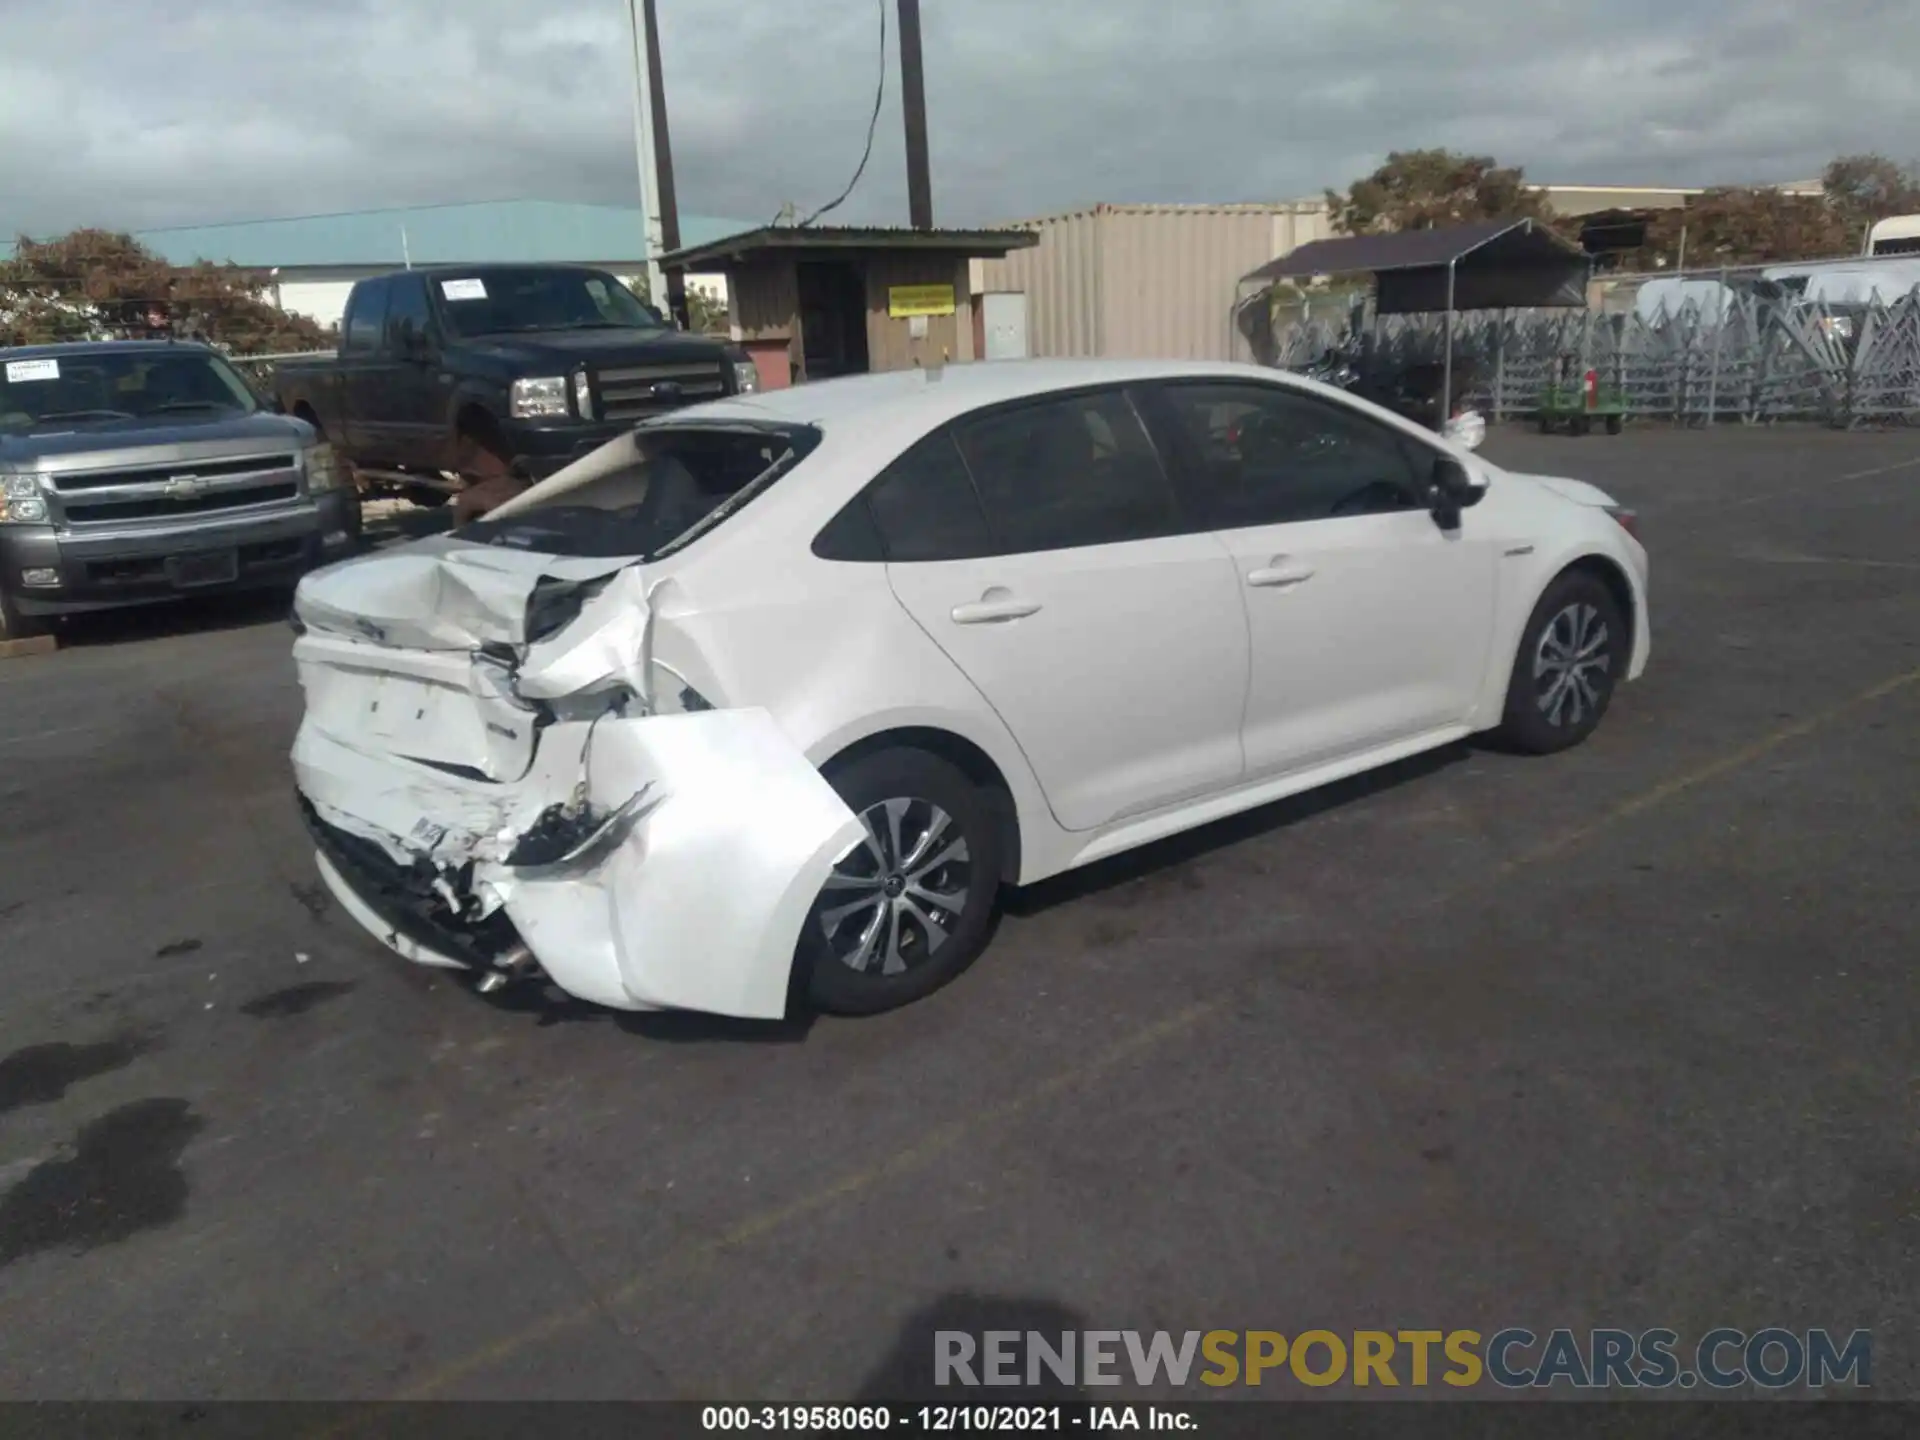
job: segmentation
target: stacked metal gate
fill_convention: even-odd
[[[1722,288],[1711,301],[1635,306],[1633,285],[1615,286],[1599,308],[1583,311],[1464,312],[1455,317],[1456,354],[1475,378],[1467,396],[1497,419],[1526,419],[1544,388],[1558,376],[1575,379],[1588,368],[1622,392],[1635,415],[1688,422],[1814,421],[1839,426],[1920,423],[1920,286],[1887,304],[1877,296],[1864,304],[1835,305],[1793,296],[1772,297]],[[1274,329],[1280,365],[1296,367],[1317,358],[1348,332],[1356,317],[1350,297],[1328,301],[1307,300],[1276,311]],[[1361,321],[1375,354],[1386,361],[1439,359],[1442,345],[1441,315],[1409,315]]]

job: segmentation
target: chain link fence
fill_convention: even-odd
[[[1839,427],[1920,424],[1920,263],[1855,260],[1700,273],[1601,277],[1592,284],[1585,310],[1469,311],[1455,315],[1455,366],[1468,380],[1463,397],[1497,420],[1530,419],[1547,387],[1595,371],[1599,385],[1619,391],[1633,414],[1688,423],[1812,421]],[[1277,363],[1289,369],[1309,364],[1357,333],[1372,364],[1388,367],[1441,360],[1446,318],[1439,314],[1371,316],[1363,299],[1350,295],[1304,296],[1272,310]]]

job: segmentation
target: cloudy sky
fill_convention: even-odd
[[[1730,183],[1809,178],[1835,153],[1874,148],[1907,160],[1920,150],[1920,5],[1908,0],[974,0],[922,0],[936,220],[957,223],[1021,217],[1103,201],[1222,201],[1300,197],[1366,172],[1391,148],[1440,145],[1488,153],[1555,183]],[[0,0],[0,232],[43,234],[82,224],[130,228],[469,200],[533,197],[630,203],[635,193],[627,0]],[[879,63],[878,0],[658,0],[682,212],[763,221],[788,202],[809,210],[842,188],[859,154]],[[905,221],[893,0],[889,12],[887,95],[871,166],[842,219]]]

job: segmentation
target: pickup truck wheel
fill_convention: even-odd
[[[13,597],[4,587],[0,585],[0,641],[28,639],[45,633],[48,627],[45,620],[41,617],[22,614],[18,609]]]

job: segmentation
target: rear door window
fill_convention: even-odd
[[[890,563],[921,562],[971,558],[991,553],[992,541],[978,495],[951,432],[944,429],[920,441],[885,470],[869,487],[866,497]]]
[[[386,315],[388,282],[383,279],[360,282],[352,293],[343,329],[342,354],[369,355],[379,350]]]
[[[1177,501],[1157,454],[1127,395],[1120,389],[1080,393],[993,412],[960,425],[959,444],[983,505],[997,553],[1018,553],[1118,543],[1177,533],[1182,527]]]
[[[429,312],[424,283],[418,275],[394,277],[388,283],[388,300],[384,323],[384,330],[387,349],[393,354],[403,354],[416,337],[425,337],[429,326]]]

